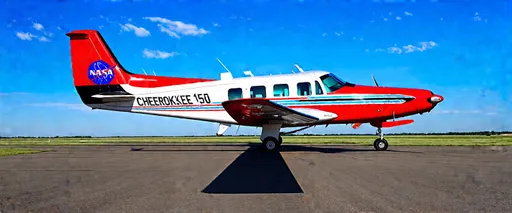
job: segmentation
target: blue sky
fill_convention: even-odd
[[[0,74],[0,135],[50,136],[55,135],[214,135],[219,124],[135,114],[90,110],[82,104],[74,88],[70,69],[69,40],[64,33],[77,29],[98,29],[124,67],[135,73],[156,71],[156,75],[216,78],[225,70],[214,58],[219,57],[235,76],[243,76],[243,70],[250,69],[256,75],[290,73],[295,62],[305,69],[320,69],[332,72],[343,79],[357,84],[372,85],[371,74],[375,75],[380,85],[429,89],[444,96],[445,100],[431,113],[411,117],[417,121],[411,125],[384,130],[387,132],[444,132],[451,131],[512,130],[512,60],[512,4],[504,1],[414,1],[383,1],[379,4],[372,1],[248,1],[143,1],[116,1],[98,0],[76,1],[28,1],[2,0],[0,4],[4,12],[0,13]],[[376,130],[367,124],[356,130],[344,125],[333,125],[326,128],[320,126],[304,132],[309,133],[372,133]],[[241,127],[238,134],[258,134],[260,129]],[[228,130],[227,134],[235,134],[236,126]]]

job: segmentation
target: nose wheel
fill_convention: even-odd
[[[376,134],[380,136],[380,137],[375,140],[373,145],[376,150],[379,151],[383,151],[387,150],[388,146],[388,144],[387,140],[384,139],[384,136],[382,131],[381,128],[378,128]]]

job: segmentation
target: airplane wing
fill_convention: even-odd
[[[318,110],[311,110],[307,109],[303,110],[297,109],[292,109],[267,99],[252,98],[250,99],[241,99],[226,101],[222,103],[224,108],[232,118],[242,125],[259,125],[268,124],[276,122],[285,125],[304,125],[317,122],[323,119],[316,115],[328,116],[330,118],[338,117],[335,114]]]

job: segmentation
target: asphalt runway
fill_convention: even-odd
[[[221,145],[190,144],[186,145],[171,144],[155,145],[141,146],[142,151],[130,151],[129,145],[51,147],[53,151],[37,154],[0,157],[0,212],[7,212],[238,212],[450,212],[512,212],[512,147],[410,147],[390,146],[391,151],[375,152],[372,147],[356,146],[317,146],[283,145],[281,153],[268,153],[260,151],[259,146],[243,144]]]

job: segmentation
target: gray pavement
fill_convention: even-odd
[[[159,144],[139,146],[142,151],[130,151],[131,145],[90,146],[50,147],[53,151],[37,154],[0,157],[0,212],[7,212],[232,212],[512,212],[512,147],[408,147],[392,146],[389,151],[381,152],[374,151],[372,147],[350,146],[284,145],[280,153],[261,152],[259,146],[244,144]]]

